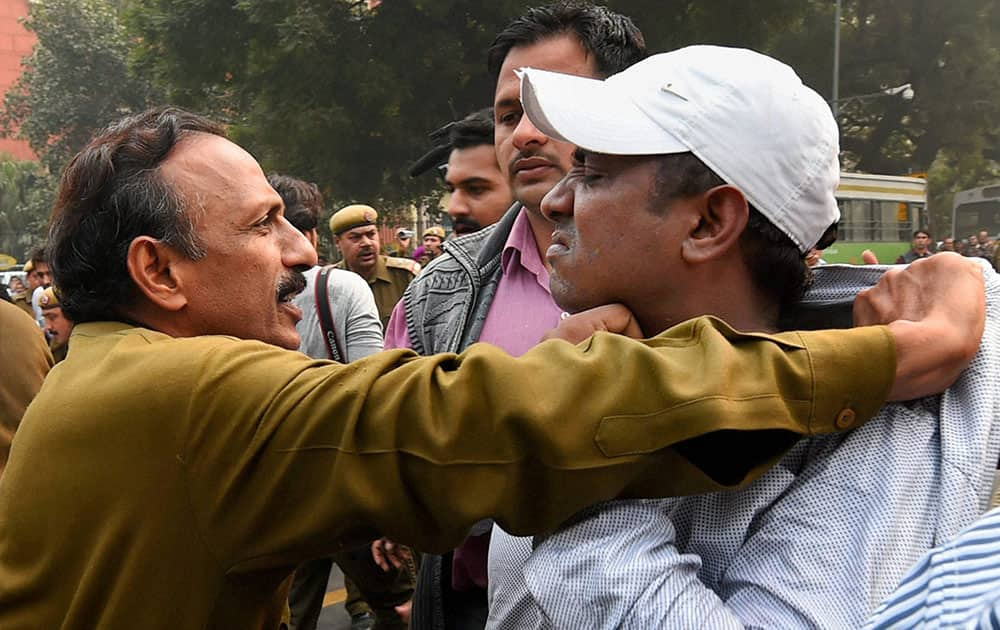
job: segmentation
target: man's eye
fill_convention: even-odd
[[[499,123],[507,125],[517,123],[520,119],[522,112],[512,111],[503,114],[499,119]]]
[[[276,219],[276,214],[270,213],[257,222],[253,224],[253,227],[260,229],[264,228],[268,228],[273,225]]]

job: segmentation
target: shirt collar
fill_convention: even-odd
[[[515,220],[501,255],[501,264],[504,275],[509,275],[515,271],[515,265],[520,267],[533,275],[546,292],[550,292],[549,285],[549,273],[538,252],[538,246],[527,215],[528,210],[523,207]]]

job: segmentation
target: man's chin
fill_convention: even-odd
[[[534,211],[539,211],[541,202],[545,195],[558,183],[558,179],[550,182],[546,180],[538,181],[523,185],[512,187],[514,194],[515,200],[519,202],[524,206]]]

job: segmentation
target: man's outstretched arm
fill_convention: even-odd
[[[263,346],[218,342],[211,352],[215,381],[192,383],[201,425],[212,410],[219,412],[217,440],[191,443],[186,462],[197,487],[207,526],[236,540],[232,533],[245,530],[258,563],[269,564],[268,553],[282,548],[281,538],[257,527],[279,508],[301,527],[314,528],[302,545],[382,534],[429,549],[451,548],[481,518],[495,516],[510,532],[526,534],[550,530],[584,506],[614,496],[639,497],[698,493],[745,481],[777,460],[795,435],[844,430],[873,416],[896,381],[893,334],[886,326],[839,331],[753,335],[735,332],[719,320],[701,317],[642,343],[603,333],[578,346],[552,341],[515,359],[484,343],[462,354],[418,358],[404,351],[386,352],[344,367],[310,362]],[[701,457],[715,439],[753,446],[733,462]],[[945,302],[951,290],[982,293],[982,278],[952,279],[932,299]],[[306,499],[319,491],[337,499],[319,505]],[[916,315],[901,335],[915,333],[923,325]],[[212,481],[225,476],[248,487],[223,486]],[[942,389],[949,383],[924,380],[919,387]],[[259,417],[252,425],[233,419]],[[957,306],[970,300],[955,296]]]

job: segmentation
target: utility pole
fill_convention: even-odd
[[[834,48],[833,71],[832,94],[831,102],[833,114],[836,120],[839,113],[839,107],[838,103],[839,97],[839,79],[841,14],[841,0],[836,0],[834,26]]]

